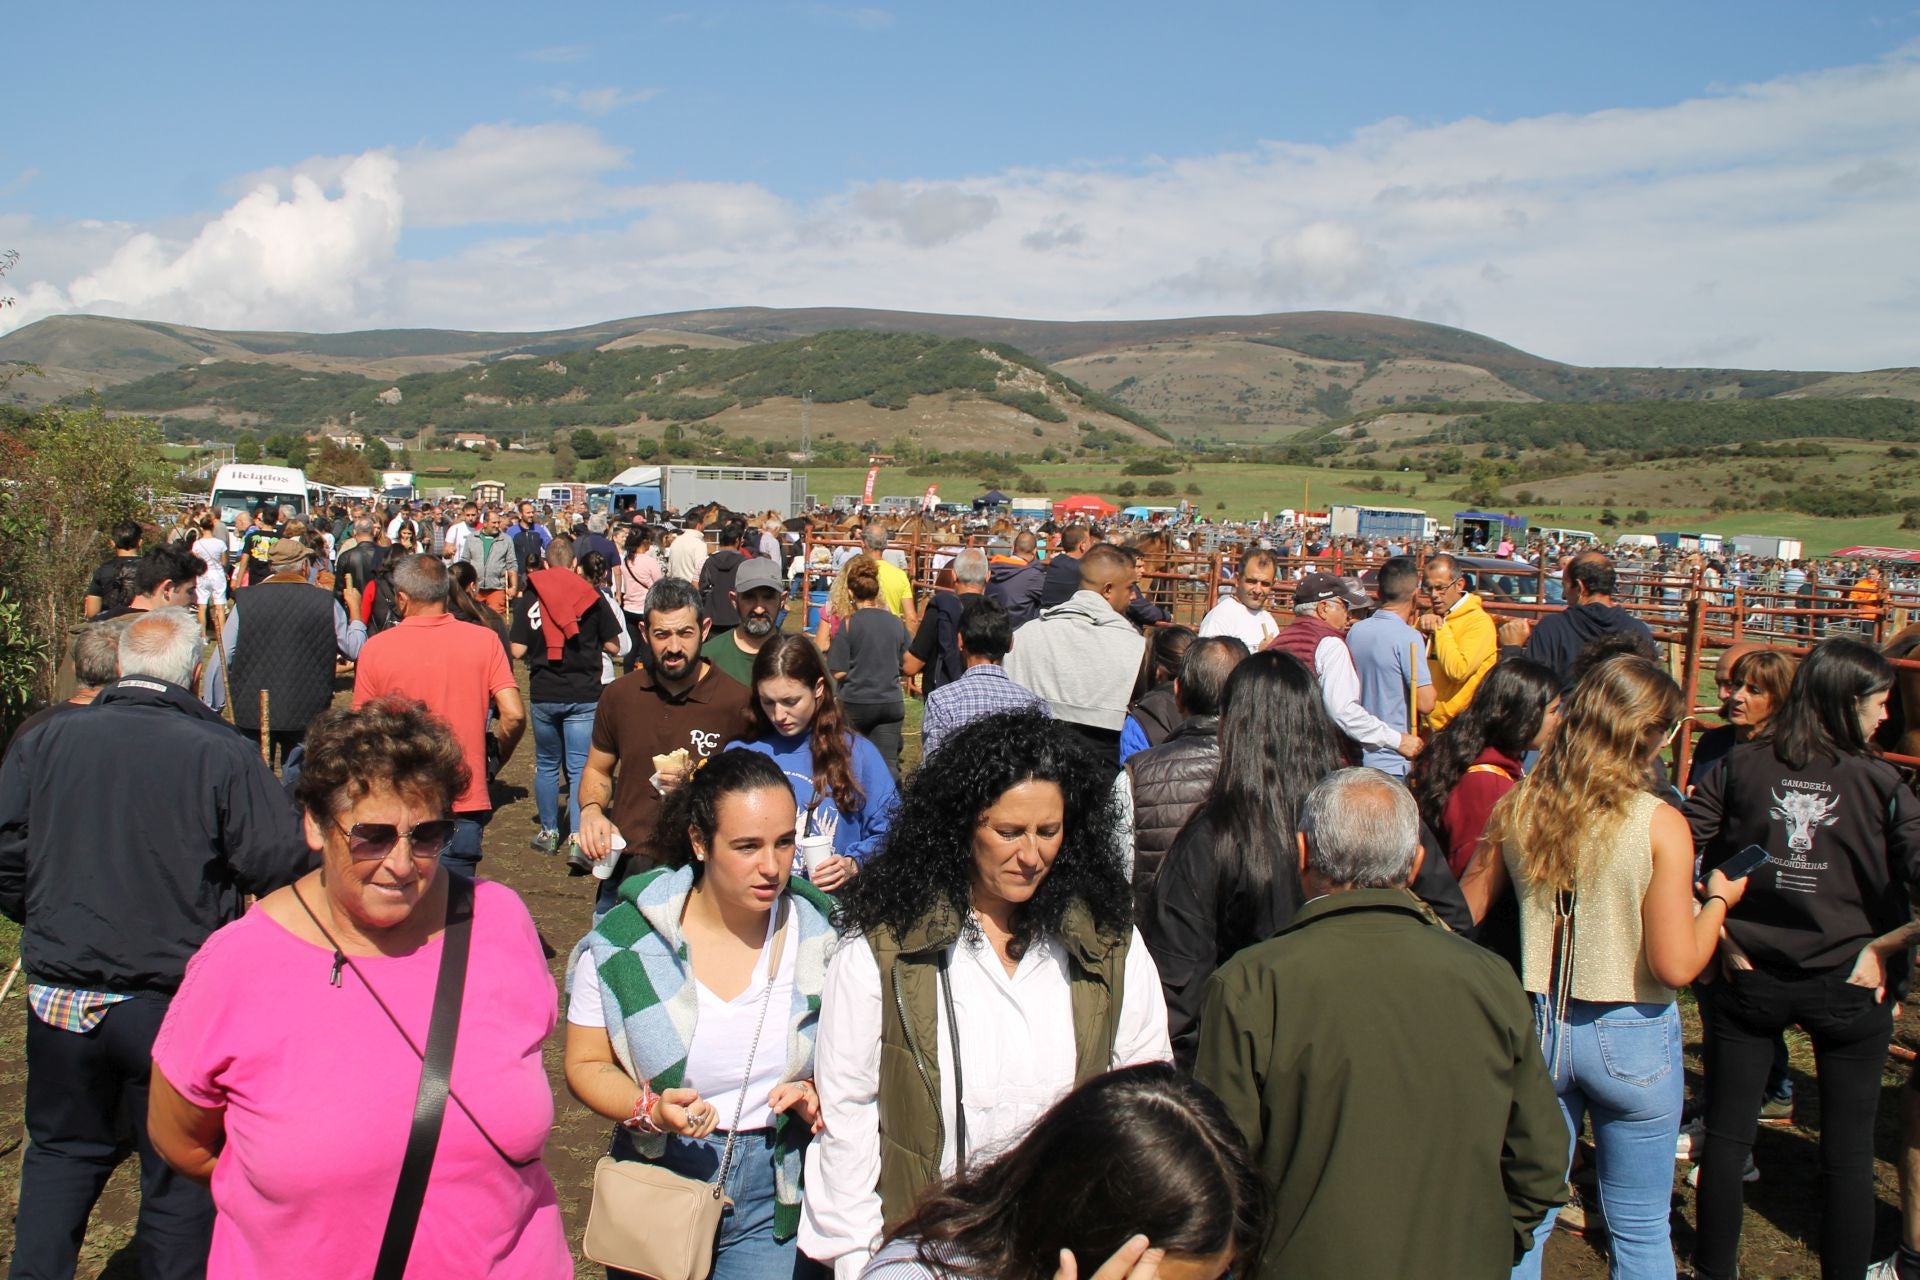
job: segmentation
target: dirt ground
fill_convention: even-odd
[[[1811,1052],[1803,1034],[1788,1035],[1800,1105],[1795,1126],[1762,1129],[1754,1154],[1762,1177],[1749,1187],[1740,1271],[1748,1277],[1816,1277],[1819,1269],[1810,1245],[1817,1233],[1819,1204],[1817,1153],[1819,1110]],[[551,964],[558,983],[568,950],[590,925],[593,879],[567,877],[562,859],[533,852],[528,846],[536,828],[531,791],[534,749],[529,735],[495,784],[496,818],[488,829],[482,873],[510,886],[525,899],[544,937],[558,954]],[[557,1119],[546,1157],[576,1252],[588,1205],[592,1164],[603,1153],[610,1125],[575,1102],[564,1087],[557,1034],[545,1055],[557,1102]],[[18,983],[0,1016],[0,1257],[9,1256],[21,1150],[24,1145],[24,1019],[29,1015]],[[77,1275],[83,1280],[133,1280],[139,1273],[131,1238],[137,1202],[136,1162],[130,1159],[118,1170],[93,1215]],[[1896,1240],[1898,1195],[1893,1165],[1904,1065],[1889,1060],[1880,1114],[1875,1257],[1890,1253]],[[1544,1274],[1551,1280],[1590,1280],[1607,1275],[1603,1242],[1559,1232],[1549,1241]],[[1683,1181],[1688,1165],[1676,1164],[1674,1244],[1683,1262],[1692,1246],[1693,1194]],[[1689,1092],[1698,1082],[1698,1021],[1689,1003],[1685,1007],[1688,1032]],[[918,759],[917,706],[910,707],[904,756],[908,767]],[[17,933],[0,921],[0,964],[8,964],[17,949]],[[1909,1010],[1902,1016],[1899,1038],[1920,1043],[1920,1016]],[[602,1270],[577,1261],[577,1276],[598,1278]]]

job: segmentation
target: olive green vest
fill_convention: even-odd
[[[939,973],[941,955],[960,938],[960,920],[950,907],[942,903],[901,939],[882,927],[867,934],[881,980],[882,1028],[878,1081],[880,1160],[878,1188],[889,1231],[907,1216],[922,1191],[940,1180],[940,1158],[946,1135],[939,1102],[938,1020],[944,1016]],[[1076,1054],[1075,1084],[1109,1070],[1124,994],[1124,971],[1131,930],[1114,937],[1097,930],[1086,907],[1077,900],[1069,906],[1062,923],[1060,941],[1067,953]]]

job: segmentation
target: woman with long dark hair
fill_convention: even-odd
[[[1520,908],[1522,986],[1532,995],[1543,1047],[1570,1134],[1592,1119],[1602,1203],[1612,1241],[1611,1274],[1616,1280],[1667,1280],[1674,1272],[1669,1209],[1684,1082],[1676,988],[1693,980],[1712,958],[1730,904],[1738,902],[1746,882],[1711,873],[1702,907],[1693,900],[1693,845],[1681,815],[1646,788],[1647,768],[1681,725],[1686,703],[1671,678],[1650,658],[1623,655],[1597,665],[1578,681],[1568,699],[1564,722],[1526,778],[1499,802],[1460,888],[1478,919],[1510,878]],[[1516,1276],[1539,1275],[1538,1243],[1516,1270]]]
[[[770,757],[788,777],[796,800],[799,841],[794,872],[826,891],[840,891],[882,844],[897,797],[895,783],[876,747],[848,725],[818,651],[805,635],[785,635],[767,644],[754,659],[746,738],[729,743],[729,749],[755,750]],[[832,851],[809,866],[804,857],[811,841],[829,839]]]
[[[1168,1059],[1164,1006],[1151,958],[1132,927],[1131,895],[1116,840],[1118,817],[1106,772],[1069,728],[1030,709],[986,716],[954,731],[941,748],[939,767],[921,769],[908,784],[881,853],[855,878],[837,921],[848,935],[834,959],[823,1000],[817,1074],[827,1129],[810,1153],[800,1245],[808,1255],[847,1273],[880,1243],[884,1224],[905,1219],[922,1190],[968,1166],[970,1158],[1014,1142],[1076,1084],[1117,1066]]]
[[[1132,702],[1121,731],[1120,758],[1123,762],[1134,753],[1160,745],[1184,718],[1174,698],[1173,685],[1187,651],[1197,637],[1191,627],[1168,625],[1152,629]]]
[[[1446,861],[1456,877],[1465,872],[1495,802],[1519,782],[1526,753],[1542,748],[1559,721],[1559,682],[1549,667],[1523,658],[1499,663],[1481,683],[1467,709],[1436,734],[1413,765],[1409,784],[1420,806],[1422,822],[1444,841]]]
[[[632,643],[624,664],[629,672],[643,660],[646,649],[644,638],[644,617],[646,596],[652,585],[665,575],[665,568],[653,549],[654,537],[650,528],[637,524],[628,532],[622,552],[621,566],[615,575],[616,595]]]
[[[1870,743],[1894,684],[1894,667],[1870,646],[1840,637],[1819,643],[1800,664],[1767,739],[1738,745],[1699,782],[1686,809],[1705,866],[1714,866],[1756,844],[1768,855],[1726,920],[1722,983],[1714,998],[1715,1051],[1709,1063],[1705,1153],[1701,1162],[1694,1267],[1703,1280],[1734,1277],[1742,1217],[1742,1174],[1751,1149],[1776,1032],[1798,1023],[1813,1041],[1821,1107],[1820,1146],[1823,1198],[1819,1251],[1824,1276],[1860,1276],[1870,1259],[1874,1211],[1873,1136],[1884,1062],[1892,1031],[1887,966],[1920,932],[1908,907],[1910,890],[1920,877],[1920,804],[1892,765],[1878,758]]]
[[[1337,737],[1312,673],[1292,655],[1268,650],[1241,661],[1227,681],[1220,723],[1220,763],[1209,798],[1182,829],[1163,863],[1143,919],[1142,934],[1154,958],[1167,1001],[1171,1036],[1177,1062],[1190,1067],[1197,1044],[1198,1019],[1206,980],[1233,953],[1273,935],[1290,920],[1303,901],[1298,869],[1291,856],[1300,807],[1316,784],[1341,765]]]
[[[1145,1263],[1192,1280],[1213,1280],[1253,1256],[1264,1240],[1266,1191],[1240,1131],[1212,1092],[1171,1067],[1155,1063],[1123,1068],[1087,1081],[1046,1113],[1021,1141],[988,1164],[955,1179],[924,1197],[862,1274],[863,1280],[1054,1280],[1070,1256],[1077,1274],[1091,1275],[1110,1259]]]

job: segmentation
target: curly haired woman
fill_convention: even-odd
[[[987,716],[956,731],[942,747],[942,767],[917,773],[904,794],[883,850],[855,879],[838,921],[848,938],[836,954],[824,990],[815,1070],[826,1131],[809,1151],[801,1249],[847,1276],[856,1275],[888,1225],[902,1221],[923,1189],[1020,1139],[1044,1111],[1078,1083],[1114,1067],[1171,1058],[1164,1000],[1151,958],[1132,925],[1131,893],[1117,850],[1110,782],[1071,731],[1033,711]]]

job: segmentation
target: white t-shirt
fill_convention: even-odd
[[[190,551],[205,562],[206,568],[196,581],[196,598],[201,602],[224,602],[226,595],[226,580],[225,559],[229,549],[227,538],[220,533],[202,535],[192,543]]]
[[[473,533],[473,527],[464,521],[454,523],[447,529],[442,548],[435,548],[436,552],[444,551],[446,545],[452,545],[451,559],[457,560],[463,555],[466,542]]]
[[[770,997],[766,992],[766,965],[776,912],[769,912],[769,934],[747,985],[733,1001],[724,1001],[695,978],[698,1001],[696,1029],[683,1076],[684,1086],[694,1089],[714,1107],[718,1125],[723,1128],[732,1124],[749,1058],[752,1052],[752,1078],[746,1082],[748,1104],[741,1113],[741,1130],[771,1128],[777,1118],[766,1103],[772,1090],[780,1083],[787,1066],[787,1027],[791,1014],[797,950],[790,932]],[[605,1013],[594,957],[587,951],[577,961],[571,986],[567,1017],[570,1025],[605,1028]],[[757,1027],[760,1035],[757,1052],[753,1047]],[[759,1025],[764,1004],[765,1026]]]
[[[1202,620],[1198,634],[1202,638],[1217,636],[1232,636],[1241,639],[1251,653],[1260,651],[1279,634],[1279,626],[1267,610],[1252,611],[1235,597],[1223,596]]]

